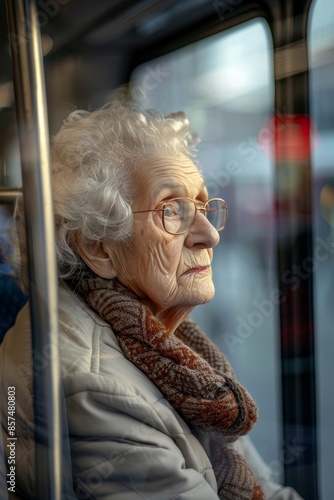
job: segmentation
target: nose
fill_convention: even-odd
[[[216,246],[220,241],[220,237],[218,231],[213,227],[204,214],[199,211],[197,211],[194,221],[187,234],[185,241],[185,246],[189,248],[196,248],[200,249],[207,248],[212,248]]]

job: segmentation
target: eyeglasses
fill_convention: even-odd
[[[186,233],[190,228],[194,222],[198,210],[204,214],[212,226],[218,231],[222,231],[224,228],[226,223],[228,212],[228,208],[226,203],[223,199],[217,198],[213,198],[204,203],[185,197],[179,197],[168,200],[164,202],[161,208],[141,211],[133,211],[134,214],[138,213],[155,212],[159,211],[162,212],[162,221],[165,231],[170,234],[177,235]]]

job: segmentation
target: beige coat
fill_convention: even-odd
[[[64,286],[59,293],[59,327],[62,377],[66,406],[72,465],[65,465],[69,481],[73,481],[73,491],[78,498],[89,498],[123,500],[217,500],[217,486],[210,462],[205,450],[205,439],[200,443],[190,431],[187,425],[166,400],[158,389],[146,376],[124,357],[116,339],[108,324],[90,310],[82,300]],[[0,392],[1,408],[6,408],[7,386],[16,386],[16,495],[8,498],[34,498],[34,449],[31,346],[31,335],[29,323],[29,305],[19,313],[16,324],[6,335],[0,350],[1,383]],[[290,489],[281,487],[271,482],[269,472],[249,440],[239,440],[235,445],[249,463],[265,491],[266,498],[276,500],[296,500],[300,497]],[[35,355],[35,370],[40,370],[48,360],[48,349],[41,356]],[[6,446],[7,416],[3,410],[1,416],[3,432],[4,454],[8,453]],[[9,461],[7,455],[1,465]]]

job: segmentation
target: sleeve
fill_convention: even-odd
[[[79,498],[130,500],[140,499],[153,500],[219,500],[217,495],[201,473],[185,466],[185,459],[176,443],[179,438],[171,437],[164,426],[164,421],[157,413],[154,407],[137,394],[122,393],[122,387],[115,391],[115,381],[98,375],[85,373],[75,379],[66,382],[66,399],[71,446],[72,464],[75,494]]]
[[[242,454],[245,460],[253,472],[259,483],[265,495],[265,500],[303,500],[301,496],[293,489],[289,487],[285,487],[276,483],[272,480],[270,468],[264,461],[249,437],[245,436],[246,437],[239,438],[236,444],[237,451]]]

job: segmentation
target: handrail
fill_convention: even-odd
[[[0,204],[14,204],[18,198],[22,195],[22,189],[20,188],[0,187]]]
[[[19,132],[23,187],[23,196],[26,224],[30,301],[34,359],[46,361],[38,366],[34,365],[34,396],[36,459],[36,499],[60,500],[62,492],[62,436],[61,413],[61,391],[57,336],[57,317],[58,305],[54,226],[50,169],[48,124],[47,117],[43,66],[37,10],[34,0],[7,0],[6,4],[12,57],[16,109]]]

